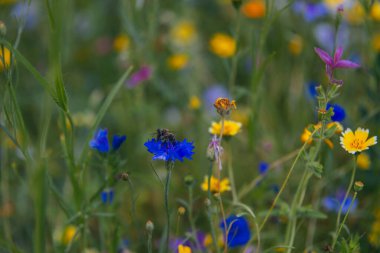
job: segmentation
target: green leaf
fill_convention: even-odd
[[[323,170],[323,165],[316,161],[308,161],[306,165],[308,169],[310,169],[313,173],[313,174],[319,178],[323,177],[322,176]]]
[[[327,217],[328,216],[319,211],[315,210],[311,207],[301,207],[297,209],[297,217],[304,218],[309,218],[322,219],[326,219]]]

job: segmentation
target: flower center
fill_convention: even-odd
[[[360,139],[355,139],[350,143],[352,144],[350,144],[352,148],[357,149],[362,149],[363,147],[364,141]]]

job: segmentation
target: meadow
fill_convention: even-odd
[[[380,150],[377,140],[380,130],[380,0],[128,0],[76,1],[0,0],[0,253],[136,253],[141,252],[156,253],[276,253],[380,253]]]

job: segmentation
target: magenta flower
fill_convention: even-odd
[[[342,80],[334,79],[333,74],[334,70],[338,68],[356,68],[360,67],[360,65],[351,61],[347,60],[342,60],[341,58],[343,53],[343,49],[342,47],[338,47],[335,52],[333,57],[331,57],[328,53],[321,49],[315,47],[314,50],[326,65],[326,73],[331,83],[334,83],[342,86],[343,82]]]
[[[127,82],[127,86],[131,88],[135,87],[141,83],[149,79],[151,79],[150,78],[152,74],[152,68],[147,65],[143,65],[140,69],[133,74]]]

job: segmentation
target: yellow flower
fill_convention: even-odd
[[[0,70],[1,72],[4,68],[3,58],[4,58],[5,66],[5,68],[8,68],[10,65],[11,58],[11,54],[10,50],[4,47],[4,57],[3,54],[3,50],[0,49]]]
[[[218,179],[212,176],[211,175],[210,185],[210,189],[211,193],[215,194],[216,193],[222,193],[226,191],[230,191],[231,189],[229,179],[225,178],[221,180]],[[204,181],[201,186],[202,190],[204,191],[208,191],[208,176],[205,176]]]
[[[344,0],[324,0],[324,2],[329,9],[335,11],[336,11],[338,6],[342,4],[343,4]]]
[[[204,247],[208,247],[212,245],[213,241],[212,235],[208,233],[205,237],[203,241],[203,245]],[[222,234],[221,233],[218,239],[217,238],[218,242],[217,243],[219,247],[223,247],[224,245],[224,239]]]
[[[181,46],[185,46],[189,44],[195,39],[195,35],[196,31],[194,26],[191,22],[187,21],[182,21],[177,24],[173,27],[171,31],[171,35],[173,42]]]
[[[294,35],[289,42],[288,47],[289,50],[291,54],[295,55],[299,55],[302,51],[303,47],[303,38],[298,35]]]
[[[171,69],[176,70],[180,70],[187,66],[188,60],[188,56],[185,54],[175,54],[171,56],[167,59],[167,64]]]
[[[371,161],[369,155],[365,153],[360,153],[357,157],[356,163],[358,167],[359,168],[365,170],[369,169],[370,165],[371,165]]]
[[[372,39],[372,46],[373,48],[376,52],[380,52],[380,33],[378,33],[374,35]]]
[[[114,39],[113,43],[113,47],[115,51],[120,53],[121,52],[127,51],[129,49],[130,43],[129,37],[124,34],[120,34]]]
[[[190,247],[182,245],[181,243],[178,247],[178,253],[191,253],[192,251]]]
[[[352,7],[344,13],[346,14],[345,16],[348,22],[352,24],[359,24],[363,23],[366,15],[366,13],[364,8],[357,0]]]
[[[72,225],[68,225],[64,231],[62,238],[62,242],[64,245],[68,245],[74,238],[75,234],[76,236],[77,231],[76,227]]]
[[[210,50],[215,54],[219,56],[219,57],[226,58],[230,57],[234,55],[236,51],[236,41],[230,36],[226,34],[221,33],[217,33],[212,36],[212,37],[209,42]]]
[[[309,144],[311,144],[313,140],[313,138],[310,138],[312,134],[313,133],[309,131],[308,128],[305,128],[301,136],[301,140],[302,142],[306,142]],[[330,127],[336,126],[335,134],[339,134],[341,133],[343,129],[342,125],[338,122],[331,122],[326,125],[327,129],[332,128]],[[332,149],[334,146],[331,140],[326,138],[324,141],[329,147],[330,148]],[[317,130],[321,128],[321,123],[318,123],[313,126],[315,130]]]
[[[372,6],[370,12],[371,17],[376,21],[380,21],[380,2],[376,1]]]
[[[242,125],[240,122],[237,122],[229,120],[224,120],[224,125],[223,136],[233,136],[237,134],[240,130]],[[212,122],[211,126],[209,129],[209,133],[213,134],[214,135],[220,135],[222,126],[221,122],[217,123],[216,122]]]
[[[351,129],[347,128],[345,132],[343,132],[341,137],[340,138],[340,142],[343,148],[348,152],[352,154],[355,154],[356,152],[360,152],[369,148],[369,146],[375,145],[377,142],[377,136],[374,136],[369,139],[368,138],[369,131],[368,129],[358,128],[355,132],[354,134]]]
[[[189,108],[195,110],[199,109],[202,103],[198,96],[191,96],[189,101],[188,106]]]
[[[266,8],[264,1],[260,0],[253,0],[246,2],[242,7],[242,13],[248,18],[254,19],[258,19],[263,17],[265,16]]]

